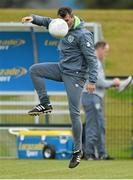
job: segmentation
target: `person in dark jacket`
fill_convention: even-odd
[[[87,91],[91,93],[95,90],[95,85],[97,78],[97,63],[94,46],[92,33],[84,27],[84,22],[80,20],[77,16],[74,15],[70,7],[60,7],[57,13],[57,17],[62,19],[66,21],[68,25],[69,30],[66,36],[60,39],[58,48],[59,52],[59,63],[41,63],[32,65],[30,69],[30,73],[33,83],[38,95],[41,104],[35,106],[32,110],[28,111],[30,115],[40,115],[41,113],[50,112],[52,111],[52,106],[48,97],[44,82],[44,78],[62,82],[64,82],[65,87],[67,94],[69,106],[70,116],[72,124],[72,128],[74,140],[74,151],[71,159],[69,164],[69,168],[73,168],[77,166],[80,162],[82,154],[82,125],[80,117],[80,99],[84,84],[88,77],[88,83],[86,86]],[[44,17],[36,15],[31,16],[23,17],[22,22],[29,22],[41,26],[45,26],[48,30],[49,23],[53,20],[48,17]]]

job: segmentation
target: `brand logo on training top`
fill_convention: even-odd
[[[74,38],[72,35],[69,35],[68,38],[68,40],[70,43],[73,42]]]
[[[87,41],[87,47],[90,47],[91,46],[89,41],[88,43]]]

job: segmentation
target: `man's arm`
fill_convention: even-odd
[[[97,82],[96,86],[97,84],[97,87],[101,88],[105,88],[106,89],[112,87],[118,87],[120,84],[120,79],[118,78],[114,78],[110,80],[104,79],[106,78],[102,79],[98,78]]]
[[[22,23],[23,23],[27,22],[35,24],[39,26],[45,26],[48,30],[49,23],[50,23],[52,19],[48,17],[46,17],[35,15],[30,15],[32,16],[27,16],[22,18]]]
[[[120,84],[120,79],[119,78],[115,78],[111,79],[110,80],[106,79],[103,67],[101,63],[100,64],[100,60],[96,60],[98,61],[98,77],[96,85],[96,87],[101,88],[108,89],[106,88],[114,87],[118,87]]]
[[[87,91],[92,92],[95,90],[95,84],[97,80],[98,72],[98,67],[97,60],[95,52],[94,44],[93,40],[92,35],[89,31],[88,33],[84,34],[83,33],[81,37],[80,38],[80,47],[83,54],[85,58],[88,71],[89,81],[87,85],[86,86]]]

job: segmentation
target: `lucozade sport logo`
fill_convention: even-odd
[[[59,42],[60,41],[54,40],[50,40],[46,39],[44,42],[44,45],[47,46],[58,46]]]
[[[12,48],[23,45],[27,42],[26,41],[22,39],[13,39],[9,40],[0,40],[0,50],[9,50],[7,49]]]
[[[10,79],[15,79],[25,75],[27,73],[27,69],[23,67],[19,67],[19,68],[5,69],[0,69],[0,82],[9,82],[12,80]]]

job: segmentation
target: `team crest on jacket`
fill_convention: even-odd
[[[74,36],[70,35],[68,36],[68,40],[70,43],[73,42],[74,38]]]

